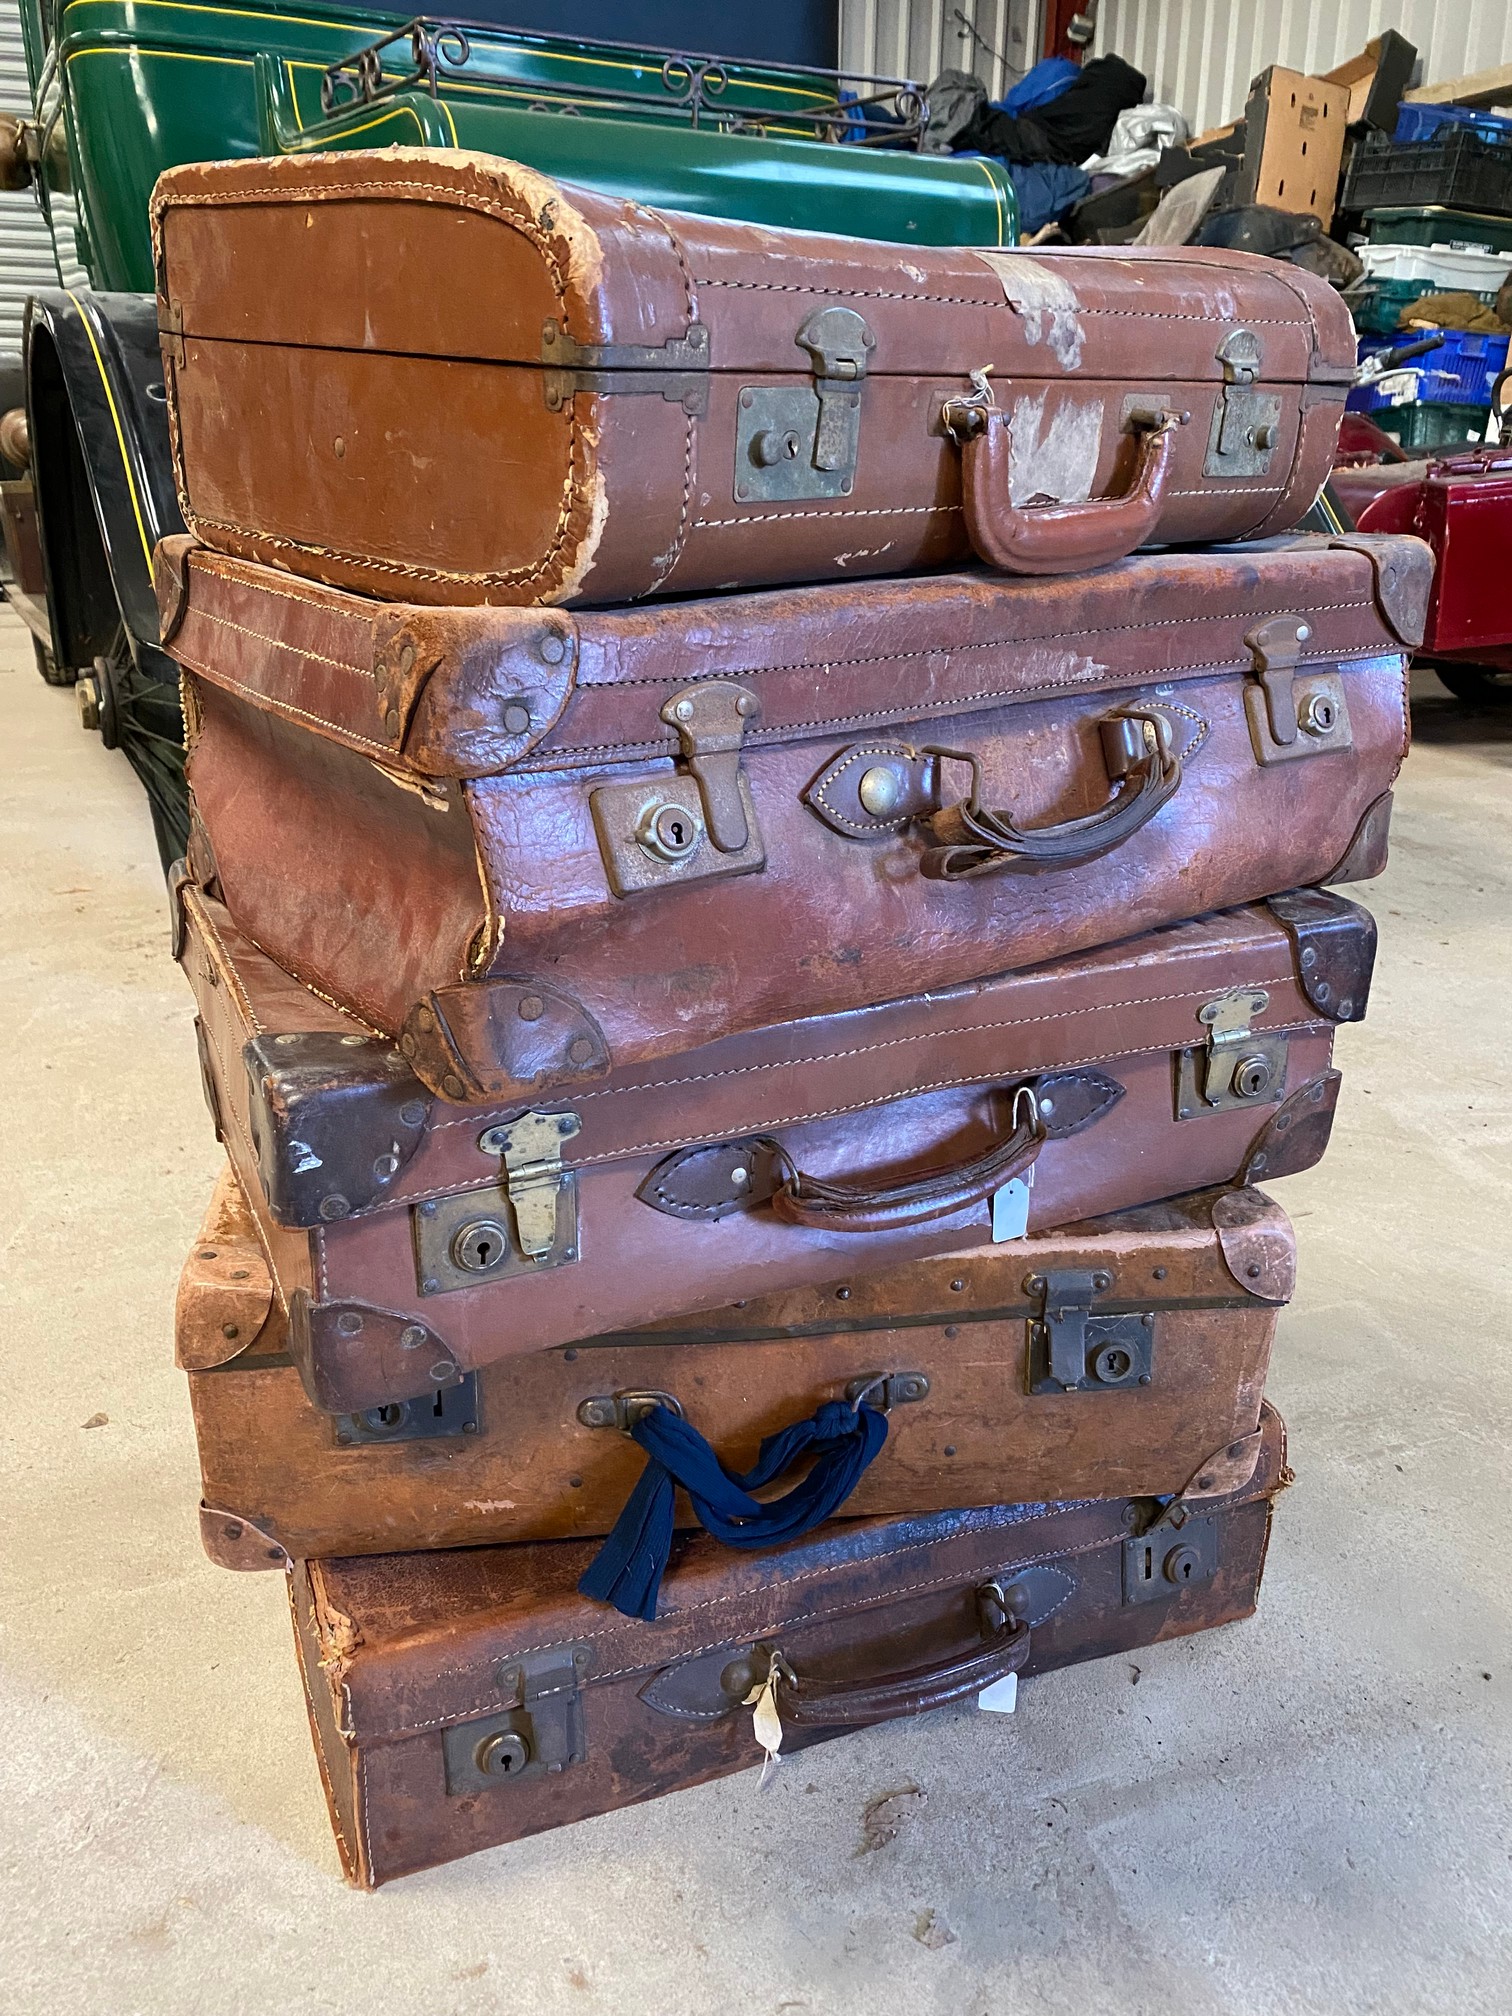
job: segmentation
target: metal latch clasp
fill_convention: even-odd
[[[1241,327],[1230,331],[1215,350],[1225,380],[1214,406],[1204,470],[1208,477],[1256,477],[1267,473],[1280,441],[1281,394],[1256,390],[1262,363],[1261,341],[1255,331]]]
[[[1030,1393],[1069,1392],[1150,1385],[1155,1316],[1150,1311],[1104,1316],[1092,1313],[1096,1298],[1112,1289],[1115,1280],[1110,1271],[1065,1269],[1030,1274],[1024,1281],[1024,1291],[1040,1308],[1028,1321],[1027,1384]]]
[[[668,1392],[650,1389],[636,1389],[589,1397],[581,1402],[576,1410],[578,1422],[586,1428],[597,1429],[611,1428],[627,1435],[635,1422],[659,1406],[681,1419],[685,1411],[676,1396]]]
[[[1179,1052],[1177,1117],[1185,1120],[1205,1111],[1226,1110],[1236,1106],[1271,1103],[1282,1097],[1287,1073],[1287,1039],[1284,1033],[1255,1035],[1251,1023],[1269,1007],[1269,993],[1263,988],[1240,987],[1230,990],[1199,1008],[1197,1018],[1208,1031],[1205,1048]]]
[[[575,1178],[562,1167],[562,1144],[580,1133],[581,1122],[575,1113],[529,1112],[510,1124],[484,1130],[478,1145],[486,1152],[499,1152],[504,1165],[505,1181],[519,1251],[538,1263],[549,1258],[558,1244],[558,1201]]]
[[[1311,625],[1300,617],[1290,615],[1270,618],[1247,633],[1244,640],[1252,655],[1251,679],[1244,692],[1253,751],[1261,765],[1352,747],[1352,734],[1342,678],[1337,671],[1299,671],[1300,652],[1313,636]]]
[[[858,462],[862,393],[876,339],[865,319],[853,309],[832,304],[812,312],[797,331],[794,343],[809,354],[812,385],[771,384],[742,387],[737,412],[734,490],[736,502],[779,501],[845,496],[853,490]]]
[[[757,695],[729,680],[705,680],[677,691],[661,708],[661,719],[677,733],[687,774],[663,775],[628,783],[601,786],[590,792],[590,807],[613,893],[622,897],[668,883],[753,871],[765,865],[764,849],[741,759],[744,731],[760,715]]]

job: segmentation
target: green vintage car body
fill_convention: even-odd
[[[385,95],[324,112],[321,85],[328,68],[405,25],[405,16],[323,4],[212,5],[196,0],[25,0],[29,56],[41,120],[58,120],[43,159],[43,180],[74,195],[81,227],[81,256],[97,288],[147,291],[153,286],[145,207],[157,174],[179,162],[270,153],[410,145],[466,148],[520,160],[545,172],[664,207],[900,242],[1000,245],[1015,243],[1017,218],[1011,183],[1002,163],[975,157],[929,156],[813,136],[850,130],[827,74],[729,63],[708,72],[697,57],[673,59],[558,37],[468,28],[465,61],[442,65],[433,86],[415,77],[407,40],[393,42],[374,82]]]

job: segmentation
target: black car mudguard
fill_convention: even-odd
[[[121,747],[147,790],[164,866],[183,851],[188,825],[177,667],[160,645],[151,553],[162,536],[184,530],[174,487],[155,302],[151,295],[59,289],[34,294],[28,303],[23,337],[32,464],[54,660],[63,680],[87,674],[98,689],[97,722],[108,745]]]

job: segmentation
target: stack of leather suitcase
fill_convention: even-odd
[[[175,169],[154,199],[160,321],[186,536],[157,553],[164,640],[182,665],[195,831],[174,888],[176,948],[194,990],[205,1091],[228,1164],[182,1278],[177,1328],[203,1459],[203,1542],[229,1568],[286,1568],[317,1750],[346,1867],[365,1884],[733,1770],[869,1722],[1003,1693],[1012,1678],[1230,1621],[1253,1609],[1286,1451],[1264,1376],[1296,1261],[1290,1224],[1257,1184],[1315,1164],[1334,1121],[1334,1031],[1365,1013],[1376,936],[1368,913],[1326,887],[1380,871],[1430,563],[1413,539],[1294,535],[1328,469],[1355,345],[1337,297],[1298,269],[1216,252],[1021,255],[875,245],[660,214],[479,158],[395,150]]]

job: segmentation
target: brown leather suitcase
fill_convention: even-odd
[[[948,566],[972,555],[1014,573],[1081,571],[1145,544],[1259,537],[1294,526],[1327,478],[1356,355],[1349,313],[1328,285],[1286,264],[1208,249],[988,252],[879,244],[649,210],[494,159],[399,150],[180,166],[158,181],[151,212],[170,420],[184,522],[210,545],[343,587],[413,602],[612,603],[643,596]]]
[[[922,1261],[855,1281],[795,1289],[490,1365],[430,1397],[334,1419],[311,1406],[289,1355],[286,1323],[250,1209],[228,1168],[181,1274],[176,1313],[177,1362],[187,1371],[203,1481],[201,1531],[208,1554],[230,1569],[267,1568],[297,1557],[395,1552],[600,1535],[614,1526],[647,1459],[624,1431],[652,1403],[676,1405],[737,1472],[750,1469],[761,1440],[837,1399],[872,1405],[888,1418],[887,1440],[844,1502],[846,1516],[922,1512],[1009,1501],[1173,1493],[1199,1472],[1206,1458],[1255,1431],[1277,1314],[1293,1288],[1296,1243],[1284,1212],[1256,1189],[1209,1192],[1004,1245]],[[680,1498],[677,1525],[697,1523]]]
[[[974,1699],[1011,1673],[1035,1674],[1246,1618],[1256,1607],[1275,1496],[1290,1481],[1281,1419],[1267,1405],[1260,1429],[1221,1472],[1206,1472],[1164,1506],[1149,1497],[946,1512],[911,1519],[846,1521],[772,1556],[733,1555],[701,1535],[689,1541],[665,1587],[666,1613],[654,1622],[625,1619],[578,1595],[575,1584],[593,1548],[579,1543],[315,1561],[295,1565],[289,1589],[315,1744],[341,1856],[352,1881],[373,1887],[394,1877],[749,1767],[763,1760],[747,1698],[771,1678],[784,1755],[861,1726]]]
[[[254,1210],[291,1316],[290,1347],[316,1405],[338,1415],[411,1398],[486,1363],[774,1290],[846,1280],[1220,1183],[1247,1183],[1313,1164],[1325,1147],[1339,1082],[1329,1063],[1334,1023],[1363,1013],[1376,934],[1367,912],[1327,892],[1308,891],[950,993],[770,1028],[542,1105],[458,1109],[430,1099],[398,1051],[296,984],[236,931],[224,909],[184,882],[177,889],[184,967],[195,990],[207,1091],[219,1131]]]
[[[1384,862],[1389,790],[1408,744],[1404,643],[1416,637],[1429,570],[1418,541],[1314,539],[1260,551],[1137,559],[1087,580],[1005,585],[975,576],[798,591],[624,612],[431,611],[374,605],[168,541],[158,570],[172,650],[188,670],[189,778],[206,834],[195,853],[242,929],[287,970],[392,1035],[429,1086],[457,1101],[525,1096],[764,1025],[937,990],[1301,884],[1374,875]]]

